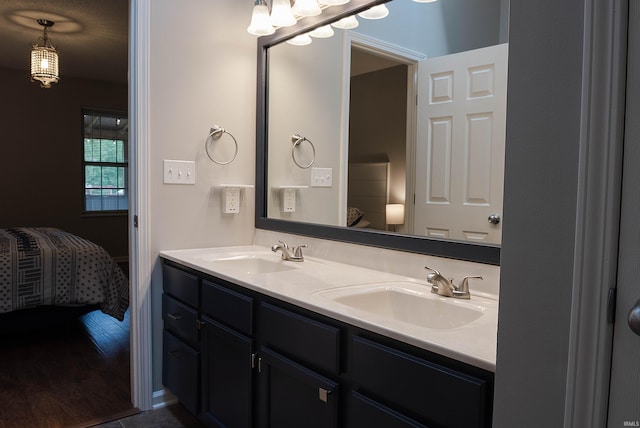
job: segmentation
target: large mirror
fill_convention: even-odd
[[[326,8],[321,16],[300,20],[296,27],[282,28],[273,36],[259,39],[258,60],[259,64],[257,132],[256,227],[494,264],[499,264],[504,144],[508,18],[508,0],[443,0],[424,4],[410,0],[374,1],[352,0],[348,5]],[[332,38],[312,38],[311,45],[299,46],[288,43],[292,37],[384,2],[390,14],[383,19],[369,20],[356,16],[360,26],[352,30],[334,29]]]

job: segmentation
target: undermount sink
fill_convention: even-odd
[[[368,284],[335,288],[318,291],[318,295],[344,305],[379,316],[431,329],[450,329],[460,327],[479,319],[483,314],[483,307],[468,301],[462,301],[433,295],[426,286],[409,282],[396,282],[392,283]]]
[[[199,258],[221,268],[226,268],[242,272],[248,274],[256,274],[280,272],[294,269],[294,267],[281,261],[278,257],[270,253],[255,253],[253,254],[244,254],[222,257],[218,257],[214,254],[210,254],[199,256]]]

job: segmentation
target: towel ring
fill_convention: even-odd
[[[234,136],[227,131],[223,128],[215,124],[210,130],[209,136],[205,142],[205,148],[207,155],[211,161],[217,164],[221,165],[225,165],[231,163],[236,157],[238,153],[238,145],[237,141]],[[217,140],[221,138],[224,133],[229,135],[233,141],[235,146],[235,150],[233,155],[231,159],[227,161],[220,161],[214,158],[210,153],[208,148],[209,144],[212,140]]]
[[[312,166],[315,160],[316,154],[315,148],[312,142],[308,139],[298,134],[294,134],[291,139],[293,144],[291,154],[294,162],[299,168],[306,169]],[[295,156],[295,148],[305,141],[308,142],[312,149],[313,155],[311,161],[307,165],[303,165],[298,162]]]

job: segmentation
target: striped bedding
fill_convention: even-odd
[[[129,290],[128,280],[120,268],[103,248],[96,244],[67,232],[54,228],[12,228],[0,230],[0,313],[3,313],[45,305],[82,305],[99,304],[103,312],[121,321],[128,306]]]

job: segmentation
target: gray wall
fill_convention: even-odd
[[[494,427],[563,427],[574,261],[574,248],[577,208],[579,145],[581,127],[582,43],[584,1],[541,0],[536,2],[512,2],[510,40],[504,211],[500,291],[500,305],[494,423]]]

